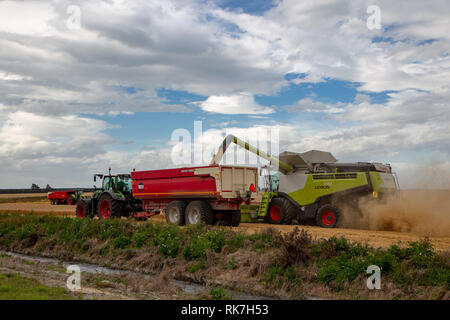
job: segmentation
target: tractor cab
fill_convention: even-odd
[[[94,174],[94,181],[95,183],[98,177],[102,181],[102,185],[100,189],[102,191],[111,191],[115,192],[117,191],[123,193],[131,193],[132,187],[131,188],[132,183],[130,174],[122,174],[112,175],[110,170],[108,175],[98,174]],[[96,186],[93,187],[97,190]]]

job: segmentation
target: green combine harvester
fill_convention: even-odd
[[[359,212],[358,203],[361,197],[370,196],[378,200],[398,193],[399,188],[396,176],[389,164],[367,162],[347,163],[339,163],[330,152],[312,150],[304,153],[288,152],[281,153],[278,158],[270,155],[229,134],[224,140],[217,153],[213,158],[210,165],[219,164],[229,144],[234,143],[254,153],[270,162],[270,166],[265,168],[268,173],[266,177],[266,189],[262,192],[257,192],[256,197],[248,204],[241,205],[241,222],[266,222],[274,224],[291,224],[295,220],[299,223],[314,223],[325,228],[336,228],[342,220],[345,210],[353,209]]]

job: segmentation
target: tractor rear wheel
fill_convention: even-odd
[[[296,209],[287,199],[283,198],[274,198],[271,202],[268,210],[266,218],[270,224],[291,224],[292,220],[296,217]]]
[[[186,201],[176,200],[175,201],[171,201],[168,205],[165,212],[166,221],[168,224],[172,224],[182,226],[185,222],[185,218],[184,213],[185,215]]]
[[[200,223],[200,222],[204,222],[205,224],[210,225],[214,224],[214,215],[211,206],[207,202],[203,201],[192,201],[187,205],[185,212],[185,221],[186,225],[196,225]]]
[[[318,226],[325,228],[335,228],[339,222],[340,220],[341,214],[340,210],[336,207],[330,204],[325,204],[318,209],[316,217],[316,221]]]
[[[84,201],[79,201],[76,207],[76,214],[77,218],[83,219],[84,218],[91,217],[90,212],[89,214],[89,209],[86,202]]]
[[[107,193],[104,193],[99,197],[98,202],[98,208],[97,212],[99,219],[110,219],[114,217],[121,217],[124,212],[124,202],[119,200],[113,199],[111,195]]]

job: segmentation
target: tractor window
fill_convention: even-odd
[[[261,174],[263,177],[263,185],[262,190],[272,192],[276,192],[278,191],[279,181],[279,173],[278,171],[274,171],[267,168],[261,168]]]
[[[279,183],[279,174],[281,174],[277,171],[271,171],[270,177],[272,181],[271,183],[272,187],[272,190],[270,190],[274,192],[278,191]]]
[[[127,177],[118,177],[118,185],[120,190],[125,192],[130,191],[132,187],[131,184],[131,178]]]
[[[108,190],[110,189],[111,181],[110,177],[105,177],[103,181],[103,188],[104,190]]]

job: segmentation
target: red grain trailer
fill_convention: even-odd
[[[244,203],[248,204],[256,197],[258,182],[258,169],[250,167],[214,165],[210,166],[143,171],[131,172],[133,197],[142,201],[142,208],[144,212],[156,214],[164,212],[168,223],[180,225],[193,225],[203,222],[207,224],[213,224],[220,221],[228,225],[237,226],[240,222],[240,205]]]
[[[69,201],[70,197],[76,192],[73,190],[69,191],[59,191],[49,192],[47,195],[48,198],[53,205],[58,204],[70,204]]]

